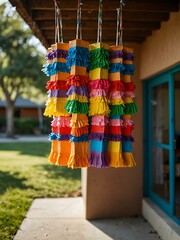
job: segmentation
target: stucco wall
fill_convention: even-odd
[[[142,126],[142,81],[141,81],[166,69],[180,62],[180,12],[170,14],[170,18],[169,21],[162,23],[161,29],[153,32],[152,36],[148,37],[145,42],[140,45],[138,44],[125,44],[126,46],[133,47],[136,55],[135,64],[137,68],[134,78],[137,87],[136,90],[136,101],[138,105],[138,113],[133,116],[136,128],[133,134],[135,141],[133,149],[135,158],[137,163],[137,167],[130,169],[115,169],[111,168],[107,169],[99,169],[93,168],[83,169],[82,180],[82,192],[84,197],[86,217],[87,219],[104,218],[128,216],[141,214],[142,192],[143,174],[142,170],[143,166],[143,156],[142,137],[143,133]]]
[[[166,69],[179,62],[180,62],[180,11],[177,13],[171,13],[170,15],[170,19],[166,22],[162,22],[160,30],[153,31],[153,32],[152,36],[148,37],[141,47],[141,52],[140,75],[140,79],[144,79],[162,71]]]
[[[135,100],[138,106],[138,113],[133,116],[133,119],[135,123],[136,129],[133,133],[135,140],[133,147],[134,154],[137,165],[135,168],[122,168],[116,169],[112,168],[106,169],[97,169],[92,167],[87,169],[83,169],[82,176],[82,193],[83,193],[86,210],[86,219],[106,218],[137,215],[141,214],[142,190],[142,165],[143,167],[142,158],[142,92],[142,83],[139,79],[139,68],[140,44],[129,44],[129,43],[124,46],[132,47],[134,50],[136,58],[134,63],[137,69],[134,76],[135,83],[137,87],[135,93],[136,91],[136,98]]]
[[[27,117],[32,118],[38,119],[38,109],[30,108],[21,108],[20,113],[20,118],[29,118]]]

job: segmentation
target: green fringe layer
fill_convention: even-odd
[[[125,114],[133,114],[137,112],[137,106],[135,102],[131,102],[133,103],[129,103],[125,104],[124,113]]]
[[[124,106],[122,105],[110,105],[110,111],[111,109],[110,116],[117,116],[118,115],[119,116],[124,115]]]
[[[97,68],[109,69],[109,64],[110,66],[109,61],[108,59],[105,59],[101,57],[99,58],[97,58],[92,60],[90,65],[89,70],[93,70]]]
[[[65,108],[68,113],[73,114],[71,113],[84,114],[88,114],[89,109],[88,108],[88,103],[80,102],[76,100],[68,100],[66,103]]]
[[[109,51],[103,48],[97,48],[99,49],[95,49],[90,52],[90,70],[92,70],[98,68],[108,69],[109,67],[109,58],[110,54]]]

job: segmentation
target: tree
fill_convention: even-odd
[[[14,108],[17,97],[25,93],[29,95],[32,94],[31,88],[34,86],[38,88],[45,89],[46,78],[41,71],[42,65],[42,52],[41,54],[36,50],[35,46],[30,45],[30,39],[32,38],[32,34],[30,30],[26,27],[22,20],[15,11],[11,8],[7,11],[7,5],[3,3],[0,7],[0,69],[0,86],[5,97],[6,101],[6,129],[7,137],[14,137],[14,126],[13,122],[14,114]]]

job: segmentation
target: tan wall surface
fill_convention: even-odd
[[[144,79],[164,70],[179,62],[180,62],[180,11],[177,13],[172,13],[171,12],[169,21],[161,23],[161,29],[153,32],[152,36],[148,37],[141,47],[141,54],[140,75],[140,79]]]
[[[140,44],[124,44],[126,46],[134,48],[136,58],[134,63],[137,69],[134,76],[135,83],[137,87],[136,92],[136,98],[135,100],[138,106],[138,113],[133,116],[133,121],[134,119],[136,129],[133,132],[133,136],[135,140],[133,147],[134,154],[137,165],[135,168],[126,168],[115,169],[111,168],[107,169],[97,169],[92,167],[88,169],[83,169],[82,189],[86,208],[86,218],[89,219],[106,218],[137,215],[141,214],[142,190],[142,165],[143,167],[142,158],[142,92],[142,83],[139,79],[139,68]],[[87,184],[87,188],[85,193],[85,184]],[[85,183],[85,179],[88,181]]]

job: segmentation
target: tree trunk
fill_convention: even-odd
[[[12,138],[16,137],[14,135],[14,102],[8,101],[7,100],[6,113],[6,134],[8,138]]]

